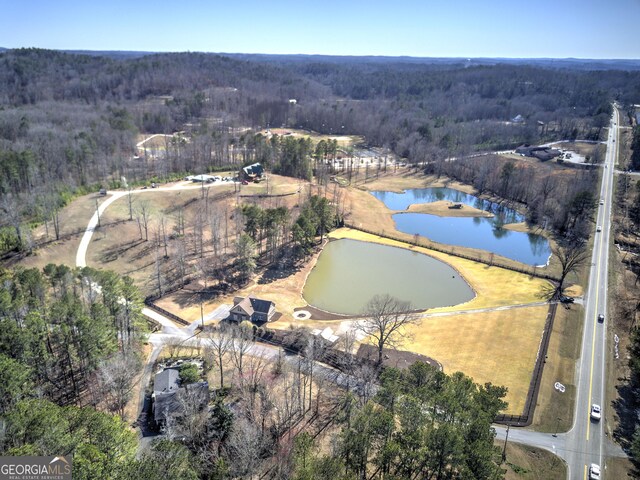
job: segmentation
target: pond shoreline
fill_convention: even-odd
[[[473,287],[458,270],[448,263],[431,255],[409,248],[346,238],[328,243],[318,258],[304,285],[302,296],[307,304],[327,313],[344,317],[362,317],[361,313],[369,299],[377,294],[388,294],[412,303],[411,312],[423,312],[430,309],[451,307],[466,303],[478,296]]]

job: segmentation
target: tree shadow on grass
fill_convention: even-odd
[[[187,288],[183,288],[175,292],[172,298],[174,302],[182,308],[197,305],[204,303],[210,302],[221,296],[228,294],[231,290],[231,286],[226,283],[220,283],[213,286],[209,286],[205,289]]]
[[[103,251],[100,257],[100,261],[103,263],[108,263],[116,260],[123,255],[128,251],[144,243],[144,240],[135,240],[125,243],[121,243]]]
[[[263,272],[258,281],[258,284],[268,284],[288,277],[295,274],[301,270],[304,264],[303,262],[297,261],[288,261],[284,262],[274,262]]]

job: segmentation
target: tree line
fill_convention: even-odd
[[[70,194],[88,192],[101,186],[113,188],[128,184],[172,178],[187,172],[203,172],[260,161],[281,174],[307,179],[318,172],[318,159],[335,155],[336,145],[313,147],[308,141],[291,137],[269,139],[255,134],[262,129],[282,126],[309,129],[322,133],[363,135],[369,144],[385,147],[411,162],[429,162],[470,152],[512,148],[520,144],[571,138],[598,138],[607,123],[612,99],[625,103],[632,97],[639,73],[620,71],[588,71],[521,65],[406,64],[398,61],[376,62],[364,59],[288,62],[282,59],[237,59],[217,55],[192,53],[148,55],[136,58],[81,55],[40,49],[19,49],[0,52],[0,223],[5,226],[28,221],[51,222],[57,208],[69,201]],[[182,136],[166,136],[160,148],[137,148],[138,134],[171,134],[180,131]],[[4,245],[16,248],[29,243],[29,238],[16,238],[15,229],[3,229]],[[524,122],[511,121],[520,114]]]
[[[15,403],[37,391],[39,395],[60,404],[100,404],[104,393],[95,388],[97,372],[110,370],[110,364],[128,356],[135,357],[146,332],[146,324],[141,315],[141,297],[131,279],[111,272],[99,271],[89,268],[77,269],[49,264],[43,270],[18,268],[14,270],[1,270],[0,276],[3,287],[0,291],[0,357],[7,368],[2,370],[8,381],[3,383],[0,404],[0,413],[9,410]],[[117,398],[109,406],[121,412],[123,399]]]

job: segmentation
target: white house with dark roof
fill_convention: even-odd
[[[263,166],[259,163],[251,164],[240,169],[240,176],[242,179],[254,181],[254,180],[262,178],[264,174],[264,170]]]
[[[276,311],[274,302],[260,299],[252,296],[246,297],[238,297],[234,298],[234,305],[230,310],[229,315],[229,319],[236,322],[249,321],[256,323],[265,323],[271,321]]]

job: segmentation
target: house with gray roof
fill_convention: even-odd
[[[276,311],[274,302],[257,298],[252,296],[246,297],[238,297],[234,298],[234,305],[230,310],[228,319],[238,323],[245,321],[249,321],[260,324],[271,321]]]
[[[178,418],[182,416],[185,402],[197,404],[197,408],[200,412],[207,407],[209,403],[209,389],[208,382],[202,382],[187,384],[180,386],[179,370],[169,368],[155,375],[154,382],[154,391],[152,397],[152,411],[155,424],[161,427],[166,424],[168,418]]]

